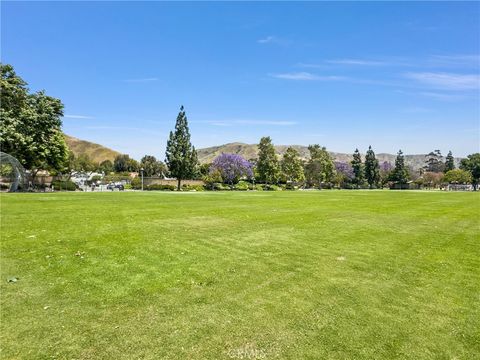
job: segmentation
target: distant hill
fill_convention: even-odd
[[[107,159],[113,162],[115,157],[121,153],[118,152],[98,144],[83,140],[64,134],[66,142],[70,150],[77,156],[81,154],[85,154],[89,156],[94,162],[99,163]]]
[[[207,163],[212,162],[215,157],[222,153],[232,153],[241,155],[246,159],[253,159],[257,158],[258,152],[258,148],[256,144],[248,144],[235,142],[218,146],[200,149],[197,150],[198,156],[200,163]],[[425,154],[416,154],[414,155],[405,155],[405,161],[407,165],[413,167],[414,170],[418,170],[425,165]],[[291,146],[299,152],[301,158],[308,159],[309,155],[308,147],[300,145],[277,145],[275,148],[278,155],[282,156],[286,149]],[[378,153],[376,156],[380,163],[389,162],[393,165],[395,161],[396,155],[392,154]],[[352,160],[352,154],[329,152],[336,161],[349,162]],[[455,158],[457,167],[460,162],[461,158]]]

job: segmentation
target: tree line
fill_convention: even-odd
[[[268,185],[295,184],[315,188],[339,187],[344,188],[371,188],[382,187],[388,184],[403,188],[410,180],[421,185],[445,182],[472,183],[476,189],[480,179],[480,153],[471,154],[461,161],[460,168],[456,170],[453,155],[449,152],[444,162],[439,150],[433,151],[426,156],[425,165],[419,174],[406,166],[402,150],[398,152],[394,165],[385,162],[380,164],[370,145],[363,159],[358,148],[353,154],[353,160],[349,162],[335,161],[325,147],[315,144],[308,146],[309,160],[301,159],[297,149],[288,147],[281,158],[277,155],[271,137],[262,137],[258,143],[258,159],[246,159],[236,154],[221,154],[210,164],[199,164],[196,150],[192,143],[185,110],[182,106],[177,117],[174,130],[170,132],[165,153],[165,164],[151,155],[146,155],[138,162],[125,154],[119,155],[112,161],[106,160],[97,164],[85,154],[76,156],[68,149],[61,129],[64,106],[60,100],[46,95],[45,91],[30,93],[26,82],[16,74],[12,66],[7,64],[0,64],[1,79],[0,134],[1,151],[16,157],[24,167],[29,170],[33,178],[41,170],[70,177],[76,172],[102,172],[106,174],[117,173],[142,172],[144,176],[173,177],[177,179],[177,189],[181,189],[181,181],[187,179],[203,179],[207,185],[218,183],[234,185],[243,179]]]

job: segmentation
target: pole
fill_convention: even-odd
[[[144,170],[145,169],[141,168],[141,189],[143,192],[144,188]]]

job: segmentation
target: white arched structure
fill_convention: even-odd
[[[5,164],[9,164],[12,168],[12,182],[9,191],[13,192],[18,190],[19,185],[25,185],[26,181],[26,174],[25,170],[18,160],[14,157],[6,153],[0,151],[0,164],[4,165]]]

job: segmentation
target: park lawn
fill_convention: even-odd
[[[191,193],[141,192],[26,194],[1,194],[1,359],[395,359],[478,359],[480,355],[480,194],[406,191],[324,191],[311,192],[225,192]],[[10,277],[18,277],[18,282],[6,282]]]

